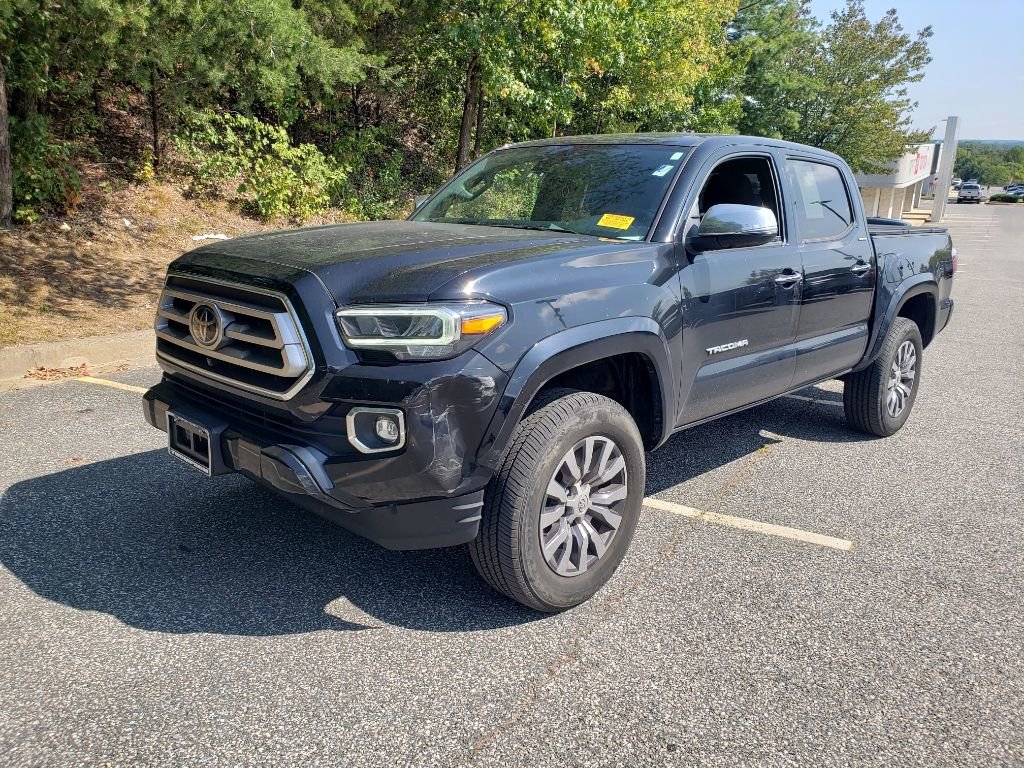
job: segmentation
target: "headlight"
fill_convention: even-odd
[[[404,305],[378,305],[347,307],[337,310],[336,317],[340,331],[347,346],[356,350],[375,350],[389,352],[399,360],[442,359],[460,354],[485,336],[503,325],[508,320],[504,307],[487,302]]]

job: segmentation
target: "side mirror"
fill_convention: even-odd
[[[711,207],[702,218],[696,234],[690,238],[690,245],[698,252],[705,251],[757,246],[769,243],[776,239],[779,231],[777,219],[771,210],[763,207],[737,204],[719,204]]]
[[[429,195],[422,195],[414,197],[414,211],[419,210],[423,205],[429,198]]]

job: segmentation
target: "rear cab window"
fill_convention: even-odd
[[[855,221],[848,188],[842,174],[837,167],[822,162],[792,159],[788,161],[793,172],[797,199],[796,216],[801,241],[808,241],[840,238],[850,229]]]

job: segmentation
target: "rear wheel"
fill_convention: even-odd
[[[471,557],[481,576],[496,590],[538,611],[556,612],[578,605],[596,593],[615,572],[631,542],[640,513],[645,483],[645,463],[642,439],[632,418],[617,402],[593,393],[568,390],[546,392],[517,428],[503,466],[487,490],[479,537],[469,545]]]
[[[892,322],[879,355],[870,367],[846,377],[844,387],[844,406],[847,422],[857,430],[882,437],[895,434],[907,421],[915,401],[920,379],[920,366],[923,344],[918,326],[908,318],[897,317]]]

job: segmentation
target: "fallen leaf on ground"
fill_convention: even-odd
[[[52,381],[81,376],[90,376],[87,364],[83,364],[66,368],[54,368],[42,366],[29,369],[25,374],[25,378],[35,379],[45,381]]]

